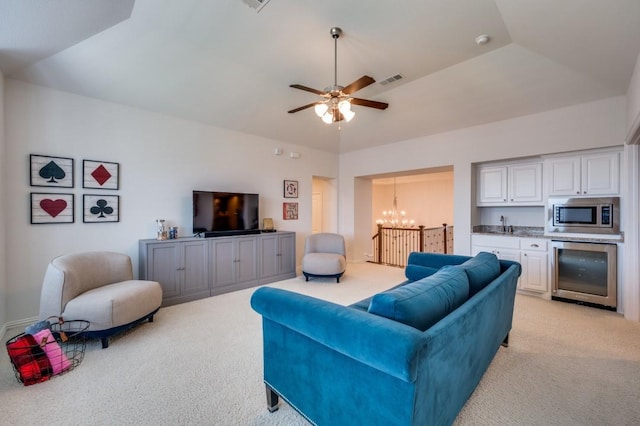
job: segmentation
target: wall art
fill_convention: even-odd
[[[52,187],[67,188],[74,188],[74,183],[73,173],[74,167],[74,161],[72,158],[58,157],[30,154],[30,186]]]
[[[43,224],[70,223],[74,222],[74,194],[48,193],[30,193],[31,202],[31,224]]]
[[[83,160],[83,188],[118,190],[119,188],[119,163],[89,160]]]
[[[284,180],[284,198],[298,198],[298,181],[290,180]]]
[[[298,220],[298,203],[296,202],[286,202],[284,203],[283,204],[283,219],[286,220]]]
[[[119,222],[120,213],[119,196],[115,195],[103,195],[83,194],[83,222],[88,223]]]

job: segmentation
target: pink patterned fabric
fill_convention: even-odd
[[[49,329],[44,329],[34,335],[35,342],[42,347],[50,362],[53,370],[53,374],[59,374],[67,370],[71,365],[71,363],[60,346],[55,339]]]

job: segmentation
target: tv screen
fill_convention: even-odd
[[[193,230],[194,234],[204,233],[204,236],[224,235],[259,232],[259,195],[242,193],[228,192],[198,191],[193,191]]]

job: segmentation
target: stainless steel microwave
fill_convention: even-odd
[[[619,197],[602,197],[596,198],[587,197],[583,198],[550,198],[548,201],[548,210],[547,233],[576,233],[599,234],[619,234],[620,230],[619,220]]]

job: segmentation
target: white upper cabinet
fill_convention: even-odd
[[[606,151],[602,152],[565,157],[553,157],[545,160],[545,167],[547,174],[549,196],[572,196],[581,195],[585,196],[596,195],[618,195],[620,183],[620,151]]]
[[[477,206],[518,205],[543,205],[542,184],[542,162],[534,163],[528,163],[504,165],[482,165],[478,167],[477,181],[478,187]]]

